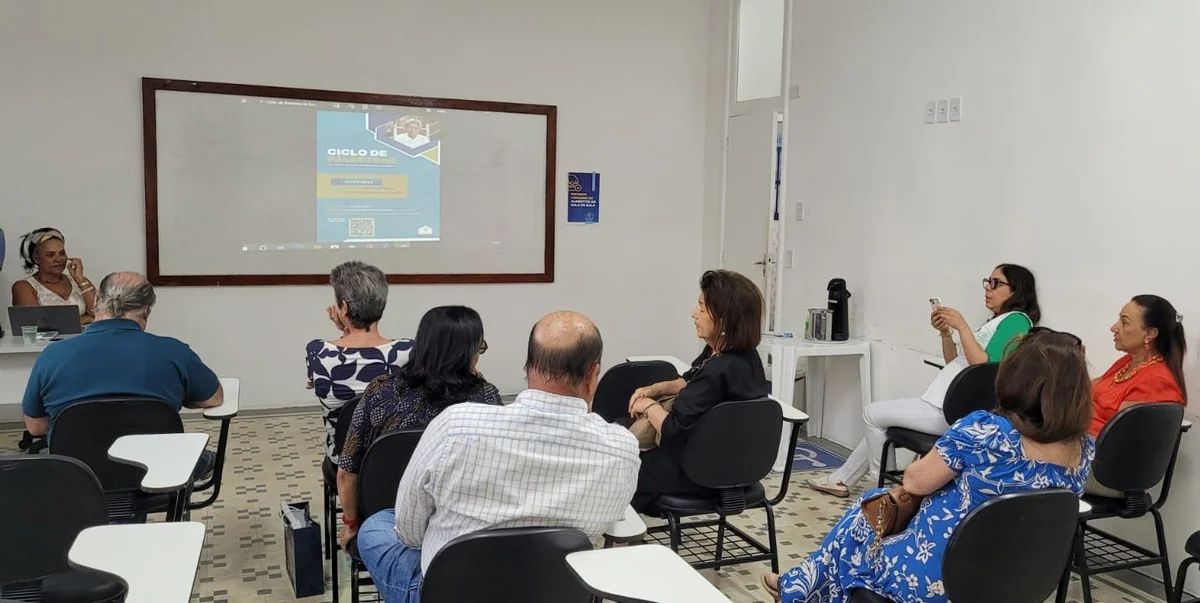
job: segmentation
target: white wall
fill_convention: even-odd
[[[856,329],[875,339],[875,398],[918,396],[934,373],[919,364],[921,354],[935,355],[939,340],[928,325],[928,297],[936,296],[961,309],[972,323],[985,318],[980,281],[997,262],[1023,263],[1036,272],[1046,325],[1078,333],[1085,341],[1095,375],[1117,358],[1107,330],[1121,305],[1133,294],[1154,293],[1171,299],[1185,316],[1193,348],[1200,347],[1200,281],[1193,276],[1191,260],[1200,253],[1200,150],[1200,80],[1193,76],[1200,51],[1200,3],[1171,0],[956,1],[888,2],[845,0],[838,2],[797,2],[792,76],[801,91],[792,108],[789,204],[806,203],[807,221],[788,225],[788,245],[797,250],[797,267],[787,274],[789,320],[801,325],[803,308],[822,302],[824,282],[833,275],[847,278],[854,295]],[[1200,514],[1189,501],[1199,494],[1200,433],[1186,435],[1175,488],[1166,509],[1173,561],[1181,560],[1183,539],[1200,526]],[[925,100],[963,96],[963,122],[924,126],[922,115]],[[831,383],[831,402],[857,403],[853,373],[847,371]],[[1149,519],[1139,530],[1121,529],[1149,543]]]
[[[9,234],[9,258],[16,258],[15,236],[32,228],[52,224],[68,234],[68,252],[85,258],[88,275],[96,281],[110,270],[144,269],[140,76],[552,104],[558,106],[558,208],[557,281],[553,285],[394,286],[381,331],[391,336],[412,335],[422,311],[436,304],[466,303],[481,311],[491,348],[480,368],[505,393],[523,388],[522,364],[528,330],[541,314],[559,308],[577,309],[594,318],[606,340],[606,366],[630,354],[659,352],[689,356],[696,348],[689,317],[700,267],[709,35],[709,4],[685,0],[585,2],[581,0],[508,0],[504,2],[371,0],[344,6],[313,0],[87,3],[49,0],[0,3],[0,82],[5,110],[0,224]],[[150,329],[188,341],[220,374],[241,376],[245,408],[316,404],[303,387],[303,346],[310,338],[333,335],[323,309],[332,301],[328,287],[162,288]],[[604,176],[602,224],[590,227],[566,226],[562,185],[568,170],[600,171]],[[0,281],[4,291],[21,275],[17,260],[9,260]],[[4,391],[0,401],[14,401],[20,392]]]

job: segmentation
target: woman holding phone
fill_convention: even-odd
[[[25,270],[31,276],[12,284],[12,306],[49,306],[76,305],[79,310],[81,324],[86,325],[93,321],[96,299],[95,286],[83,275],[83,261],[79,258],[70,258],[65,251],[65,237],[58,229],[42,228],[26,233],[20,240],[19,247]]]
[[[808,480],[809,487],[820,492],[843,498],[850,496],[850,487],[858,482],[869,469],[876,476],[880,470],[879,464],[888,427],[901,427],[932,434],[944,434],[949,428],[944,419],[942,405],[949,386],[958,373],[970,365],[1000,361],[1014,348],[1017,339],[1040,321],[1040,313],[1034,276],[1027,268],[1013,264],[1000,264],[983,281],[986,308],[992,313],[991,318],[973,331],[958,310],[940,305],[933,307],[930,324],[941,334],[942,351],[946,364],[923,395],[916,398],[877,402],[867,405],[864,411],[867,433],[841,468],[822,478]]]

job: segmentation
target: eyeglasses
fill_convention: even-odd
[[[488,351],[488,344],[486,340],[482,340],[480,345],[479,347],[479,351],[478,353],[482,355]]]
[[[1079,337],[1071,333],[1067,332],[1059,331],[1046,327],[1037,326],[1030,329],[1028,333],[1029,335],[1033,335],[1037,333],[1042,333],[1066,336],[1073,341],[1076,346],[1083,347],[1083,342]]]
[[[1001,286],[1011,286],[1008,282],[1001,280],[997,278],[992,278],[990,277],[982,279],[983,286],[985,289],[992,290],[999,288]]]

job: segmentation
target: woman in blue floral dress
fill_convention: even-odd
[[[764,575],[764,585],[785,603],[845,603],[856,589],[867,589],[898,603],[948,603],[942,583],[942,557],[953,530],[971,510],[990,498],[1009,493],[1042,489],[1068,489],[1080,496],[1094,455],[1094,444],[1085,434],[1091,419],[1090,384],[1081,343],[1074,335],[1042,329],[1028,334],[1000,366],[997,381],[998,406],[993,412],[977,411],[957,422],[936,444],[935,451],[912,464],[904,475],[904,489],[914,494],[927,496],[907,529],[877,542],[871,526],[860,510],[861,498],[836,524],[819,549],[803,563],[781,575]],[[864,494],[864,499],[883,491],[874,489]]]

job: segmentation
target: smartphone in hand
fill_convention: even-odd
[[[935,310],[942,305],[942,303],[939,297],[930,297],[929,300],[932,310]]]

